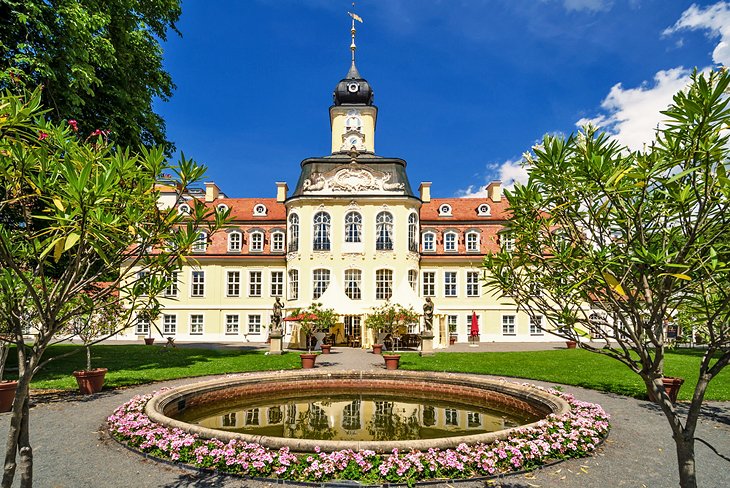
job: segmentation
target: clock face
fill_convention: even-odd
[[[350,93],[356,93],[359,89],[359,84],[354,82],[349,84],[348,84],[347,88]]]
[[[351,137],[349,140],[350,145],[353,146],[357,146],[359,143],[360,142],[358,138],[356,137]]]

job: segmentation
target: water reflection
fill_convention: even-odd
[[[491,432],[529,423],[535,419],[526,414],[506,411],[498,406],[469,405],[439,400],[421,399],[405,400],[396,396],[351,394],[326,397],[285,399],[222,405],[210,405],[185,411],[179,419],[211,428],[260,435],[290,438],[332,440],[402,440],[435,438]]]

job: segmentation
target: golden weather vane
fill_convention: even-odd
[[[351,51],[353,66],[355,62],[355,49],[356,51],[355,36],[356,32],[355,25],[355,20],[363,24],[363,19],[358,15],[352,12],[347,11],[348,15],[352,18],[351,35],[352,40],[350,47]],[[354,1],[352,4],[353,10],[354,10],[355,5]]]

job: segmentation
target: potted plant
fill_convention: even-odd
[[[119,304],[115,302],[98,309],[94,314],[88,314],[70,322],[69,325],[71,337],[78,337],[86,350],[86,369],[72,372],[76,379],[80,392],[85,395],[97,393],[102,389],[107,371],[107,368],[91,368],[91,347],[98,337],[108,336],[116,330],[116,325],[124,312]]]
[[[572,340],[568,340],[567,339],[566,344],[567,349],[575,349],[577,345],[577,341]]]
[[[0,412],[6,412],[10,411],[14,400],[18,382],[14,380],[4,380],[4,370],[7,358],[9,354],[12,339],[9,334],[0,334]]]
[[[399,304],[393,304],[386,302],[385,304],[377,308],[365,318],[365,326],[390,338],[395,350],[398,348],[400,338],[408,329],[409,324],[417,323],[419,319],[419,315],[411,308],[406,308]],[[399,366],[400,354],[383,354],[383,356],[387,369],[398,369]],[[374,353],[376,345],[373,345]]]
[[[301,363],[303,369],[309,369],[313,368],[316,361],[317,354],[312,352],[312,346],[316,343],[315,338],[315,333],[322,331],[327,331],[336,324],[337,314],[331,309],[324,309],[320,303],[313,303],[306,309],[295,309],[289,319],[298,321],[300,325],[300,330],[304,335],[307,349],[307,353],[300,354]]]

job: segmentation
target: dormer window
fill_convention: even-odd
[[[256,204],[253,209],[253,215],[256,216],[266,216],[267,213],[267,209],[265,205],[261,204]]]
[[[228,252],[240,252],[242,245],[242,234],[237,231],[233,231],[228,234]]]
[[[422,238],[422,252],[435,252],[435,234],[432,232],[424,232]]]
[[[489,205],[487,204],[480,204],[477,210],[478,214],[478,216],[490,216],[491,214],[491,209]]]
[[[448,217],[452,216],[452,209],[451,205],[447,204],[443,204],[438,208],[439,216],[445,217],[444,216]]]
[[[198,253],[202,253],[206,252],[207,248],[207,244],[208,234],[205,232],[200,232],[195,242],[192,247],[192,252]]]
[[[187,204],[183,204],[178,205],[178,214],[185,215],[190,215],[191,213],[191,207]]]
[[[499,235],[501,251],[506,252],[510,252],[514,251],[515,242],[514,235],[510,232],[504,232]]]
[[[216,207],[216,211],[219,213],[223,213],[227,211],[230,208],[225,204],[218,204]]]
[[[284,232],[278,231],[274,231],[271,235],[271,252],[284,252],[284,246],[285,236]]]
[[[446,232],[444,235],[444,252],[457,252],[457,236],[456,232]]]
[[[249,247],[250,252],[262,252],[264,245],[264,233],[257,231],[251,232],[250,243],[250,249]]]
[[[466,249],[467,252],[479,252],[480,242],[479,233],[474,231],[469,231],[471,232],[467,232],[465,237]]]

